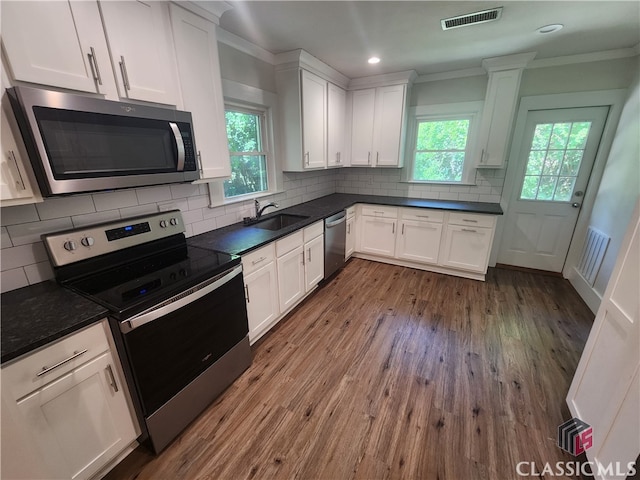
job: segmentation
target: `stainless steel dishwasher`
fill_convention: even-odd
[[[327,279],[337,271],[345,262],[346,226],[346,211],[344,210],[325,219],[325,231],[324,235],[325,249],[324,279]]]

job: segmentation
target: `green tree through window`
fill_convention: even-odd
[[[449,182],[462,182],[470,119],[454,119],[449,120],[426,121],[419,120],[417,124],[417,136],[413,170],[413,180],[418,181]]]
[[[224,194],[227,198],[259,192],[268,190],[267,165],[267,154],[264,144],[264,115],[260,112],[254,112],[237,109],[227,108],[225,115],[231,166],[231,177],[224,182]]]

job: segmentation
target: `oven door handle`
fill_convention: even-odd
[[[144,311],[137,315],[121,323],[120,328],[124,334],[175,311],[184,306],[214,291],[230,281],[238,275],[242,273],[242,265],[237,266],[222,273],[205,282],[199,284],[185,292],[179,294],[148,310]]]

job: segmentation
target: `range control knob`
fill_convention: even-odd
[[[178,220],[175,218],[171,218],[169,221],[169,222],[172,226],[176,226],[178,224]]]
[[[94,245],[95,241],[93,237],[85,237],[81,239],[81,244],[86,247],[90,247]]]
[[[63,247],[68,251],[73,251],[77,249],[77,245],[75,241],[71,240],[64,242]]]
[[[161,228],[166,228],[168,225],[166,220],[160,220],[159,224]]]

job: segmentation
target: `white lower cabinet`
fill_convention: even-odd
[[[355,251],[356,239],[356,229],[355,208],[351,207],[347,209],[346,231],[345,248],[345,259],[350,258]]]
[[[305,294],[314,289],[317,284],[324,278],[324,226],[322,221],[304,229],[303,233],[304,239],[304,259],[305,281]]]
[[[359,209],[360,215],[356,222],[360,224],[359,236],[356,243],[356,251],[361,257],[376,260],[482,280],[486,272],[495,228],[495,215],[454,212],[445,212],[440,210],[412,208],[400,208],[372,205],[361,205]]]
[[[259,257],[252,256],[243,257],[244,280],[249,329],[249,339],[252,343],[277,320],[280,312],[279,307],[277,274],[274,250],[274,243],[257,251]]]
[[[140,433],[135,421],[118,359],[107,338],[110,334],[105,320],[12,363],[2,368],[2,456],[3,478],[34,478],[85,479],[94,476],[132,444]]]
[[[282,312],[286,312],[292,307],[304,296],[305,290],[304,252],[302,230],[276,242],[277,260],[277,268],[280,306]]]

